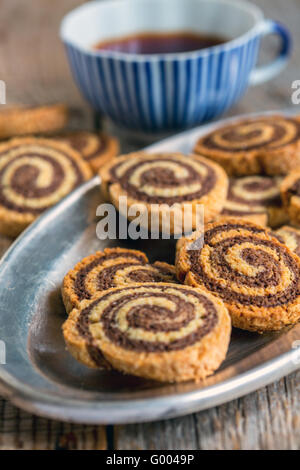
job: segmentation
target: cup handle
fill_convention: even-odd
[[[278,74],[284,67],[287,63],[291,48],[291,36],[287,28],[281,24],[272,20],[265,20],[262,24],[262,28],[260,33],[262,37],[271,34],[276,34],[280,36],[281,40],[281,44],[276,59],[272,62],[266,65],[261,66],[256,68],[251,72],[249,82],[250,85],[255,85],[260,84],[269,80],[274,76]]]

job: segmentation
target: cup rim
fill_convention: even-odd
[[[204,3],[211,2],[231,5],[239,8],[247,13],[251,13],[254,19],[255,23],[249,30],[236,38],[227,41],[221,44],[192,51],[169,53],[141,54],[116,51],[92,49],[92,46],[83,46],[78,44],[74,41],[67,38],[66,29],[68,22],[71,21],[73,16],[85,10],[98,6],[99,9],[108,4],[126,3],[129,5],[136,0],[114,0],[114,3],[109,0],[102,0],[101,2],[94,0],[86,3],[75,8],[66,14],[61,21],[59,33],[61,41],[69,45],[87,55],[102,58],[108,58],[130,62],[154,62],[162,60],[184,60],[196,58],[200,56],[207,56],[212,52],[228,51],[235,47],[237,47],[259,33],[265,21],[263,11],[256,5],[251,3],[247,0],[241,2],[236,0],[198,0]]]

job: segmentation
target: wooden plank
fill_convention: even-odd
[[[33,416],[18,409],[5,400],[0,400],[0,450],[20,449],[47,450],[101,450],[106,449],[106,432],[104,427],[100,426],[90,426],[69,424],[45,419]]]
[[[295,427],[291,415],[291,401],[298,402],[293,411],[299,413],[299,381],[300,373],[293,375],[257,392],[214,409],[196,415],[198,434],[198,448],[203,449],[275,449],[298,449],[300,444],[299,436],[300,428]],[[292,384],[287,393],[287,383]]]
[[[195,424],[195,419],[193,415],[189,415],[171,420],[161,421],[150,423],[135,424],[123,426],[115,426],[115,449],[122,450],[130,450],[134,449],[141,450],[174,450],[178,449],[183,450],[192,450],[197,449],[198,445],[197,436],[197,428]]]
[[[78,91],[71,76],[63,45],[59,38],[59,28],[61,20],[67,12],[85,2],[78,0],[30,0],[30,8],[27,2],[20,2],[16,0],[1,0],[0,56],[0,78],[5,81],[7,89],[7,104],[38,104],[58,102],[66,102],[73,109],[71,127],[78,125],[86,127],[92,126],[92,113]]]
[[[115,438],[115,448],[120,450],[141,449],[194,450],[198,449],[209,450],[227,450],[284,449],[300,450],[300,371],[256,392],[218,407],[189,416],[161,422],[130,425],[116,427]]]

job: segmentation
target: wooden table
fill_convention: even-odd
[[[76,425],[53,421],[33,416],[18,409],[0,397],[0,449],[157,449],[300,449],[300,371],[245,397],[206,411],[180,418],[160,422],[112,427]],[[59,101],[67,102],[73,108],[71,127],[91,127],[93,119],[90,111],[79,95],[71,77],[62,46],[58,38],[58,29],[61,18],[66,12],[82,2],[75,0],[32,0],[23,3],[18,0],[0,0],[1,11],[0,42],[0,78],[7,83],[7,103],[35,104]],[[256,0],[257,4],[263,8],[267,17],[279,20],[288,25],[294,36],[295,49],[289,65],[282,74],[271,82],[257,88],[250,89],[245,97],[231,110],[230,114],[291,107],[291,82],[300,78],[300,32],[299,28],[300,12],[300,0]],[[0,242],[0,253],[4,253],[12,241],[1,237]],[[273,41],[266,41],[265,48],[269,58],[274,45]]]

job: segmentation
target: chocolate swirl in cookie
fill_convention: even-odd
[[[163,222],[169,216],[171,223],[170,233],[183,232],[183,218],[188,223],[191,229],[199,225],[200,206],[204,207],[204,217],[206,221],[211,220],[220,213],[226,197],[228,186],[228,179],[223,169],[219,166],[202,157],[193,155],[188,156],[178,153],[151,154],[143,152],[139,152],[119,157],[106,165],[100,170],[100,176],[102,180],[101,190],[106,198],[111,200],[116,207],[122,212],[120,205],[120,197],[126,197],[128,205],[138,207],[140,213],[148,223],[147,229],[156,223],[163,232]],[[129,219],[130,215],[126,213]]]
[[[44,211],[55,204],[72,191],[79,185],[91,177],[92,173],[88,165],[81,158],[79,154],[67,146],[49,139],[29,138],[20,138],[4,143],[0,146],[0,232],[9,236],[16,236],[40,215]]]
[[[201,289],[176,284],[160,283],[145,283],[110,289],[99,294],[94,300],[82,302],[77,309],[73,310],[63,326],[64,336],[68,348],[75,358],[89,367],[100,368],[110,366],[127,373],[156,380],[175,382],[186,380],[204,378],[215,370],[225,357],[229,343],[231,326],[229,315],[222,301]]]
[[[106,150],[107,146],[107,138],[105,135],[95,134],[91,132],[85,131],[74,131],[72,132],[64,133],[57,137],[57,139],[72,146],[74,149],[79,151],[85,160],[89,160],[100,154]]]
[[[9,210],[21,213],[29,213],[37,215],[57,202],[62,198],[87,179],[89,172],[86,167],[82,168],[81,162],[68,153],[64,147],[57,146],[50,141],[39,139],[29,141],[23,140],[16,141],[3,150],[0,149],[0,205]]]
[[[297,120],[277,116],[275,117],[266,117],[250,120],[246,120],[214,130],[214,131],[201,139],[201,152],[204,156],[206,148],[210,150],[214,149],[232,153],[241,151],[258,149],[263,147],[274,148],[278,148],[294,142],[300,138],[300,124]]]
[[[299,168],[290,172],[283,180],[280,186],[280,192],[284,207],[289,217],[289,220],[291,224],[296,226],[300,226],[300,172]]]
[[[119,145],[117,139],[104,133],[95,133],[87,131],[69,131],[57,136],[56,139],[69,145],[81,154],[85,161],[89,163],[94,172],[97,172],[101,166],[109,160],[117,155],[119,150]]]
[[[193,160],[179,154],[147,156],[144,154],[142,158],[138,156],[115,164],[110,171],[112,183],[117,182],[125,190],[128,195],[137,200],[152,203],[161,204],[165,203],[170,205],[177,202],[189,201],[199,199],[210,192],[214,187],[216,183],[216,175],[214,170],[209,164],[202,161]]]
[[[107,248],[103,252],[99,252],[84,259],[75,266],[65,277],[63,285],[63,297],[67,311],[69,311],[81,301],[85,299],[92,299],[100,292],[113,287],[119,287],[136,283],[157,282],[165,282],[176,283],[175,271],[174,267],[166,263],[158,262],[150,264],[145,254],[141,252],[134,250],[119,248]]]
[[[194,152],[212,159],[221,164],[229,175],[237,176],[261,174],[276,175],[283,175],[300,165],[300,121],[299,117],[292,118],[279,115],[272,115],[248,119],[238,121],[232,124],[217,128],[197,141]]]
[[[77,322],[77,328],[80,334],[93,344],[93,327],[97,322],[109,342],[125,349],[141,352],[160,352],[181,350],[198,342],[214,328],[218,319],[217,311],[213,302],[203,294],[181,286],[146,284],[142,286],[133,286],[129,288],[115,289],[97,299],[82,311]]]
[[[300,293],[299,286],[300,274],[298,265],[293,257],[283,247],[272,240],[262,239],[258,236],[253,237],[251,233],[258,234],[257,229],[252,227],[246,227],[232,224],[212,228],[205,233],[204,240],[204,245],[199,258],[197,252],[191,251],[191,269],[209,290],[219,294],[223,300],[230,302],[234,301],[246,305],[273,307],[293,301]],[[282,284],[282,275],[289,273],[290,282]],[[208,254],[209,266],[205,266],[200,262]],[[268,295],[260,290],[273,286]],[[246,289],[248,293],[242,293]]]
[[[194,242],[186,243],[183,249],[179,247],[177,262],[177,268],[179,273],[186,275],[186,282],[196,285],[201,285],[220,297],[229,307],[230,313],[234,312],[233,323],[238,326],[242,323],[250,329],[276,329],[292,322],[293,317],[298,318],[297,310],[294,306],[300,302],[300,259],[293,254],[287,247],[283,245],[267,230],[255,225],[246,222],[240,223],[233,219],[225,223],[223,222],[209,224],[204,234],[204,241],[203,246],[196,250]],[[270,323],[264,326],[262,321],[259,328],[250,321],[247,326],[247,315],[251,320],[257,308],[258,316],[268,311]],[[279,321],[275,320],[281,309],[290,311],[286,319],[283,313]],[[270,313],[273,308],[274,314]]]
[[[252,214],[266,213],[269,206],[270,207],[280,207],[281,203],[278,178],[265,177],[261,176],[250,176],[248,177],[233,179],[230,182],[227,198],[222,213],[223,215],[242,216]]]

